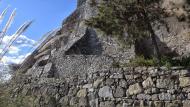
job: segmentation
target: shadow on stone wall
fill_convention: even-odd
[[[67,55],[101,55],[103,50],[102,47],[102,45],[98,38],[96,33],[95,31],[91,29],[87,29],[86,32],[86,34],[78,41],[67,51],[64,53]]]
[[[190,6],[190,1],[188,0],[187,1],[187,2]]]
[[[146,58],[152,58],[153,55],[154,57],[154,47],[152,43],[152,40],[150,38],[147,38],[143,39],[136,41],[135,46],[135,51],[136,55],[140,56],[144,56]],[[173,57],[177,57],[179,56],[177,52],[173,51],[170,47],[168,47],[166,43],[162,42],[158,37],[156,37],[157,41],[160,51],[160,52],[162,56]]]

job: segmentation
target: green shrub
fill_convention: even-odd
[[[156,60],[154,59],[146,59],[142,56],[137,56],[136,58],[132,59],[128,65],[129,66],[134,66],[132,67],[141,66],[156,66]]]
[[[164,66],[168,68],[169,69],[173,66],[181,66],[186,68],[190,67],[190,57],[184,57],[180,59],[175,59],[170,57],[164,56],[161,58],[161,62],[160,66]],[[156,66],[157,64],[156,58],[153,57],[149,59],[147,59],[142,56],[137,56],[136,58],[132,59],[131,59],[130,63],[126,64],[121,64],[119,65],[130,66],[134,66],[132,67],[141,66]]]
[[[11,97],[11,93],[9,92],[11,92],[9,88],[2,85],[0,85],[0,107],[34,107],[34,97],[32,96],[21,96],[21,95],[16,97],[16,98]]]
[[[99,6],[98,4],[98,12],[97,16],[90,18],[92,19],[86,20],[86,24],[89,26],[96,28],[102,31],[108,36],[109,36],[113,37],[119,40],[117,41],[123,46],[127,45],[134,44],[136,40],[146,37],[148,37],[150,34],[148,25],[145,20],[146,20],[142,14],[142,3],[141,3],[137,0],[102,0],[102,2]],[[149,15],[152,22],[155,18],[158,19],[158,11],[151,11],[150,10]],[[142,2],[145,4],[146,9],[149,9],[151,5],[152,4],[156,2],[157,1],[147,0]],[[95,0],[91,1],[93,2]],[[126,37],[126,35],[127,36],[127,40]],[[127,35],[126,34],[127,31]]]

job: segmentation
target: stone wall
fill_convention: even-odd
[[[164,67],[160,70],[150,67],[140,67],[138,68],[111,68],[106,70],[98,71],[91,73],[85,73],[78,76],[77,75],[62,79],[50,78],[45,77],[37,78],[32,78],[26,77],[24,82],[20,82],[20,86],[17,86],[14,91],[14,96],[20,95],[27,96],[34,96],[35,100],[35,105],[42,107],[189,107],[190,101],[190,74],[189,70],[176,68],[172,68],[172,70],[166,70]]]

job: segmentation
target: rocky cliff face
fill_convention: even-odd
[[[85,21],[96,14],[96,7],[91,7],[90,0],[79,0],[78,8],[67,18],[63,21],[62,28],[51,36],[47,38],[43,44],[27,59],[24,63],[24,68],[26,68],[22,71],[29,75],[35,75],[37,71],[40,75],[44,73],[39,73],[38,69],[42,68],[43,69],[45,65],[49,63],[54,69],[52,73],[59,77],[65,77],[75,74],[77,75],[81,73],[81,74],[95,71],[111,67],[112,62],[116,60],[119,61],[126,61],[134,56],[134,50],[132,46],[130,49],[121,49],[118,43],[112,38],[107,37],[102,35],[104,34],[96,30],[85,25]],[[31,62],[28,63],[28,61],[33,61]],[[29,63],[32,65],[28,66]],[[110,64],[107,63],[110,62]]]
[[[172,71],[163,70],[158,72],[157,69],[151,68],[142,68],[138,69],[126,68],[114,69],[112,65],[116,62],[122,62],[127,63],[129,59],[135,57],[135,50],[133,46],[128,49],[122,49],[114,38],[106,36],[101,32],[84,24],[86,20],[96,15],[97,11],[97,7],[91,5],[91,0],[78,0],[78,7],[70,16],[63,21],[62,28],[54,32],[40,45],[36,51],[23,62],[23,67],[18,71],[18,75],[14,79],[12,97],[16,98],[19,96],[30,96],[33,102],[30,106],[41,107],[71,107],[115,107],[117,104],[117,107],[140,106],[144,106],[147,104],[153,105],[159,107],[170,105],[181,106],[189,102],[189,91],[184,91],[189,89],[189,77],[188,70],[172,70]],[[187,14],[183,17],[187,20],[179,22],[179,20],[183,15],[176,16],[177,12],[172,11],[180,7],[172,8],[167,7],[167,2],[163,2],[163,8],[167,8],[170,14],[166,19],[170,31],[167,31],[163,25],[155,25],[155,30],[158,36],[158,40],[160,41],[160,49],[167,53],[167,49],[180,55],[184,55],[190,52],[188,45],[190,44],[187,38],[188,38],[189,27],[187,22],[189,21]],[[102,0],[94,0],[98,3]],[[185,72],[181,75],[181,71]],[[147,100],[144,102],[141,100]],[[186,102],[182,102],[183,99]]]
[[[166,15],[164,18],[164,19],[166,26],[162,24],[156,23],[153,25],[154,27],[155,32],[157,35],[158,36],[157,41],[160,42],[159,45],[161,52],[165,54],[171,54],[177,56],[189,56],[190,50],[189,48],[190,44],[189,40],[190,34],[190,12],[190,4],[188,0],[164,0],[160,3],[160,7],[162,7],[166,14]],[[147,42],[150,43],[152,42]]]

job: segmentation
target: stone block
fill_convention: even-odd
[[[139,94],[140,93],[144,90],[143,89],[139,83],[137,83],[133,85],[130,85],[128,89],[128,93],[131,95]]]
[[[190,77],[180,77],[179,80],[180,84],[178,85],[181,87],[185,87],[190,86]]]
[[[121,98],[125,96],[125,90],[121,87],[117,87],[114,93],[114,97],[119,98]]]
[[[157,96],[159,96],[159,100],[166,101],[176,100],[175,99],[170,93],[162,93]]]
[[[159,88],[173,89],[174,87],[174,85],[175,81],[169,78],[163,77],[165,78],[157,79],[156,87]]]
[[[100,102],[100,107],[116,107],[115,103],[112,101],[108,101],[104,102]]]
[[[87,95],[87,89],[82,89],[78,91],[77,96],[78,97],[86,97]]]
[[[100,89],[98,93],[99,96],[105,98],[113,98],[113,94],[112,90],[109,86],[105,86],[101,88]]]
[[[127,88],[128,86],[128,84],[126,80],[122,79],[119,81],[119,86],[123,88]]]
[[[144,82],[143,80],[142,86],[143,84],[143,88],[149,88],[153,86],[154,86],[154,85],[153,81],[151,77],[147,78]]]
[[[104,79],[102,77],[101,79],[97,79],[94,83],[93,86],[94,88],[98,88],[101,83],[102,83]]]

